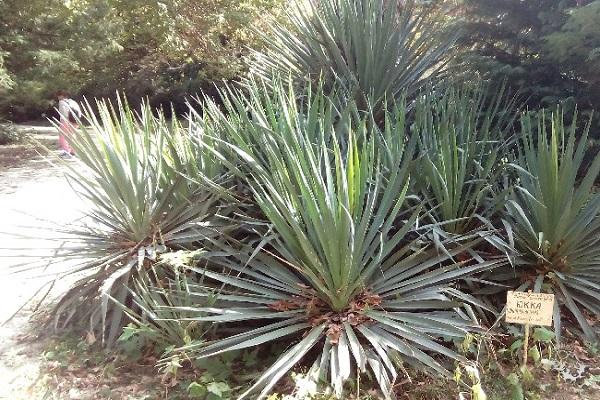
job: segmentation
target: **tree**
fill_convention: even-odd
[[[0,52],[0,93],[1,93],[12,86],[13,82],[11,77],[6,69],[4,65],[4,58],[6,54],[7,53],[4,53]]]
[[[7,114],[10,118],[17,113],[29,118],[31,109],[44,110],[51,104],[48,100],[49,93],[61,87],[71,89],[63,78],[76,75],[78,69],[76,63],[68,52],[65,39],[68,35],[68,29],[64,22],[69,10],[62,1],[52,0],[48,1],[36,0],[24,2],[17,0],[7,0],[0,3],[0,51],[4,53],[4,67],[14,84],[0,100],[0,114]]]
[[[549,107],[561,102],[568,109],[579,103],[580,108],[586,109],[600,106],[600,100],[589,95],[593,82],[590,75],[594,70],[594,43],[600,39],[600,30],[593,23],[595,14],[598,1],[582,0],[464,0],[460,6],[461,14],[458,22],[465,30],[461,43],[465,52],[460,61],[474,71],[496,82],[506,81],[510,87],[520,90],[530,108]]]
[[[17,0],[7,0],[0,3],[0,54],[5,54],[5,74],[0,63],[0,76],[13,76],[14,85],[0,100],[0,113],[12,119],[34,118],[53,105],[52,96],[57,89],[66,89],[78,94],[90,97],[114,96],[116,91],[123,91],[134,105],[147,95],[154,106],[174,102],[183,104],[187,94],[195,94],[209,86],[214,81],[235,79],[246,68],[243,59],[247,47],[255,43],[254,28],[259,28],[271,11],[276,9],[284,0],[217,0],[175,0],[171,1],[149,0],[33,0],[25,2]]]
[[[584,6],[572,10],[560,31],[555,31],[544,37],[544,48],[549,58],[560,65],[563,73],[583,83],[583,87],[578,95],[578,101],[584,101],[589,106],[597,108],[600,103],[600,26],[598,22],[600,18],[600,1],[596,0]]]

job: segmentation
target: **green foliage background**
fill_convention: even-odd
[[[539,0],[531,1],[509,0],[462,0],[457,7],[455,24],[463,29],[461,44],[464,51],[459,63],[469,66],[466,70],[480,74],[494,82],[506,81],[511,88],[519,89],[529,108],[552,107],[560,103],[569,114],[576,105],[587,113],[592,109],[598,109],[600,104],[600,73],[598,68],[600,61],[600,29],[597,22],[600,15],[600,0]]]
[[[176,107],[181,107],[185,100],[183,95],[213,90],[211,82],[236,79],[245,69],[242,59],[248,46],[254,45],[257,36],[250,28],[260,29],[270,13],[276,11],[282,0],[199,0],[148,1],[144,0],[5,0],[0,3],[0,115],[13,120],[34,119],[53,107],[53,93],[59,89],[66,89],[79,96],[98,97],[114,96],[117,90],[125,92],[129,101],[136,105],[146,95],[153,106],[165,105],[174,100]]]
[[[134,105],[147,95],[153,107],[174,103],[176,110],[182,110],[187,96],[202,92],[215,93],[213,82],[236,80],[248,69],[246,58],[248,47],[259,48],[261,43],[256,31],[264,31],[269,16],[281,17],[288,4],[287,0],[175,0],[171,1],[113,0],[4,0],[0,5],[0,116],[16,121],[37,118],[53,107],[52,94],[59,89],[67,89],[79,96],[113,97],[116,90],[122,91]],[[459,43],[461,72],[475,73],[494,82],[507,81],[509,87],[520,90],[530,109],[561,104],[568,114],[577,103],[581,111],[597,110],[600,103],[600,30],[597,23],[600,16],[600,0],[436,0],[445,9],[450,25],[461,27],[462,35]],[[597,136],[592,127],[592,137]]]

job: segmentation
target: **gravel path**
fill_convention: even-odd
[[[52,227],[62,226],[80,218],[84,209],[82,201],[69,186],[60,167],[51,164],[40,155],[32,159],[17,161],[16,166],[0,169],[0,399],[32,399],[28,389],[38,378],[39,370],[39,348],[24,339],[29,329],[29,319],[34,306],[30,304],[20,311],[9,321],[5,323],[36,291],[51,279],[49,272],[39,268],[19,273],[15,271],[26,269],[27,264],[42,266],[47,262],[61,243],[57,238],[57,234],[52,232]],[[53,128],[43,127],[25,127],[31,132],[33,137],[50,148],[55,148],[56,132]],[[65,289],[64,285],[55,289],[51,292],[55,295]]]

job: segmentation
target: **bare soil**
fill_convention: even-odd
[[[40,357],[45,345],[30,334],[31,328],[29,319],[35,308],[33,301],[21,309],[36,292],[51,280],[51,271],[42,268],[61,244],[52,228],[80,218],[84,208],[82,201],[73,192],[64,177],[62,169],[43,157],[56,153],[57,132],[54,128],[46,126],[20,126],[21,131],[28,133],[29,138],[19,143],[0,147],[0,399],[38,399],[29,390],[40,378]],[[59,293],[67,287],[66,283],[57,285],[51,296]]]

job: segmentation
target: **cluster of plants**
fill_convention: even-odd
[[[67,89],[90,98],[94,96],[113,96],[116,90],[123,91],[135,105],[147,95],[155,106],[176,103],[178,112],[185,113],[184,96],[212,90],[211,81],[239,79],[248,68],[258,68],[255,64],[246,62],[247,46],[257,47],[267,14],[278,15],[289,5],[281,0],[209,1],[176,0],[169,2],[158,1],[83,0],[76,2],[30,0],[27,4],[6,0],[0,7],[0,114],[15,121],[38,118],[54,106],[52,96],[57,89]],[[443,22],[464,31],[458,46],[461,56],[454,63],[453,74],[475,73],[522,90],[530,108],[551,107],[560,101],[571,115],[576,103],[587,114],[600,103],[597,51],[600,35],[595,23],[600,12],[600,0],[541,0],[537,2],[516,2],[512,0],[470,0],[460,1],[437,0],[420,3],[443,10]],[[295,68],[321,68],[317,65],[291,57],[282,61]],[[297,25],[309,15],[303,12],[292,23],[308,30],[320,28],[309,24]],[[365,17],[356,26],[355,33],[368,32]],[[379,73],[376,66],[369,66],[373,74]],[[306,48],[306,55],[317,49]],[[67,40],[56,41],[57,36]]]
[[[146,104],[138,113],[124,103],[87,105],[86,123],[71,140],[80,162],[67,164],[73,185],[91,204],[89,222],[66,231],[77,238],[63,252],[82,260],[60,276],[77,275],[79,279],[55,307],[55,326],[85,323],[107,346],[115,342],[126,325],[165,350],[159,365],[165,371],[227,354],[276,348],[275,359],[235,394],[241,398],[265,398],[292,369],[303,372],[303,385],[341,399],[360,377],[378,387],[384,398],[395,398],[396,384],[416,371],[450,377],[457,366],[473,372],[473,361],[453,344],[489,329],[502,317],[506,289],[554,293],[557,299],[553,324],[558,338],[564,331],[595,342],[597,333],[591,321],[600,312],[600,196],[593,189],[600,170],[600,156],[587,161],[586,130],[564,122],[562,113],[521,112],[517,102],[504,93],[489,93],[485,85],[453,82],[445,72],[456,37],[439,34],[440,18],[409,3],[399,5],[383,0],[339,0],[298,5],[285,25],[275,25],[263,51],[255,56],[257,66],[243,85],[224,87],[218,103],[205,96],[189,107],[187,119],[169,119]],[[204,393],[207,382],[201,380],[193,390]],[[474,380],[473,393],[482,390]]]

